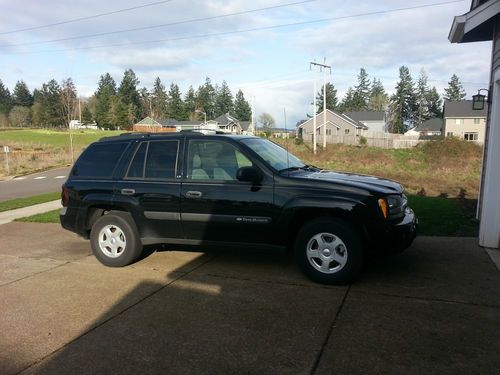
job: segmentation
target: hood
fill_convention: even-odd
[[[368,190],[386,194],[399,194],[403,192],[403,187],[398,183],[391,180],[368,175],[355,174],[338,172],[325,170],[314,172],[305,171],[304,173],[297,174],[293,177],[309,179],[314,179],[328,182],[339,183]]]

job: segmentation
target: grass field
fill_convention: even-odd
[[[293,141],[288,142],[289,150],[307,163],[328,169],[374,175],[395,180],[401,183],[410,194],[423,194],[429,196],[461,197],[476,198],[478,193],[482,155],[482,147],[471,142],[450,138],[436,141],[430,141],[409,149],[385,149],[370,147],[361,147],[338,144],[332,145],[314,155],[308,145],[295,145]]]
[[[5,158],[5,154],[1,152],[0,159],[0,176],[25,174],[60,166],[71,164],[70,139],[69,132],[64,131],[37,129],[27,129],[25,130],[6,130],[0,131],[0,145],[8,145],[10,149],[9,158],[9,173],[7,173]],[[92,142],[104,137],[123,133],[123,131],[101,131],[80,130],[72,132],[74,154],[75,158],[81,153],[82,149]]]

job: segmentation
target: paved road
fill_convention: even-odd
[[[62,183],[65,181],[71,167],[65,167],[15,178],[7,181],[0,181],[0,201],[31,196],[53,192],[60,192]]]
[[[346,374],[497,374],[500,367],[500,274],[475,238],[419,237],[408,251],[386,261],[372,265],[358,282],[350,286],[330,287],[309,282],[284,253],[232,249],[208,252],[159,251],[126,268],[108,268],[100,265],[90,253],[88,242],[54,224],[14,223],[0,225],[0,374],[8,374],[147,374],[298,374],[311,375]]]

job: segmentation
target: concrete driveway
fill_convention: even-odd
[[[0,225],[0,373],[97,374],[123,373],[212,374],[272,374],[433,373],[446,374],[497,373],[500,366],[500,274],[485,252],[476,246],[476,239],[459,238],[420,237],[408,251],[387,261],[372,264],[359,282],[347,287],[328,287],[312,283],[305,279],[290,258],[279,252],[233,250],[198,252],[160,251],[129,267],[118,269],[102,267],[90,254],[88,243],[54,224],[14,223]]]

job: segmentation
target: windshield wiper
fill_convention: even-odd
[[[279,173],[296,171],[299,170],[312,170],[316,171],[320,170],[319,168],[311,165],[305,165],[300,167],[296,166],[290,167],[280,170],[279,169]]]

